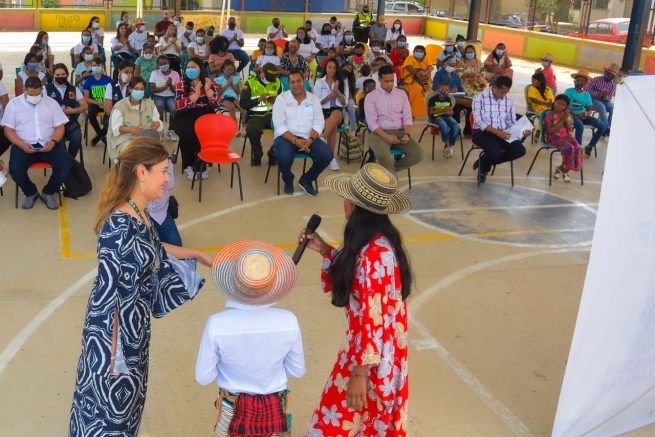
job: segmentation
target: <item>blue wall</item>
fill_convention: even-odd
[[[242,2],[245,2],[245,11],[252,11],[299,12],[305,12],[305,0],[231,0],[231,8],[234,10],[241,10],[242,6]],[[309,0],[309,11],[318,13],[325,12],[344,12],[346,0]]]

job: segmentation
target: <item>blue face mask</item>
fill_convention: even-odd
[[[505,51],[504,49],[496,49],[495,52],[497,56],[503,56],[503,55]]]
[[[425,53],[423,52],[416,52],[415,51],[414,56],[417,60],[421,60],[425,57]]]
[[[84,56],[84,60],[88,62],[91,62],[92,61],[94,56],[91,54],[85,54]]]
[[[197,43],[200,44],[204,44],[204,37],[197,37],[196,40]]]
[[[353,35],[345,35],[344,38],[344,40],[348,42],[352,42],[353,40]]]
[[[131,92],[131,96],[134,100],[139,101],[140,101],[144,98],[145,92],[144,90],[134,90]]]
[[[444,98],[448,96],[448,92],[447,91],[439,90],[437,93],[437,94],[440,98]]]
[[[475,57],[475,53],[466,53],[465,55],[466,59],[474,59]]]
[[[43,39],[42,38],[41,43],[44,46],[48,46],[48,41],[49,43],[48,39]]]
[[[548,61],[542,61],[542,67],[547,68],[550,64],[550,62]]]
[[[27,66],[29,71],[37,71],[39,66],[39,64],[37,63],[28,63],[28,65]]]
[[[268,56],[272,56],[273,54],[273,50],[266,50],[265,53]]]
[[[91,70],[94,75],[98,75],[102,74],[103,68],[102,66],[93,66]]]
[[[185,71],[186,76],[191,80],[194,80],[198,78],[199,76],[199,69],[195,68],[187,68]]]
[[[169,68],[169,64],[164,64],[160,66],[159,69],[162,72],[166,72],[168,71],[170,67]]]
[[[83,36],[82,38],[82,42],[85,43],[85,44],[90,42],[91,41],[91,37],[87,36]]]
[[[398,41],[397,44],[398,47],[403,48],[406,46],[406,42],[404,41]]]
[[[445,51],[448,53],[450,53],[454,50],[454,46],[450,46],[450,45],[445,47]]]

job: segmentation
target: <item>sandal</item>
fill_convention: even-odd
[[[569,172],[562,174],[562,178],[564,183],[571,183],[571,179],[568,173]]]
[[[555,171],[552,178],[558,180],[561,179],[564,173],[561,170],[560,166],[556,166],[555,169]]]

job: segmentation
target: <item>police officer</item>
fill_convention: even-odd
[[[357,13],[357,14],[353,23],[353,31],[356,42],[368,43],[368,38],[373,21],[373,16],[368,5],[364,4],[361,11]]]

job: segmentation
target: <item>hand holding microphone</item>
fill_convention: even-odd
[[[292,257],[295,264],[297,265],[306,247],[323,254],[327,251],[328,246],[319,235],[315,233],[321,221],[321,217],[315,214],[310,217],[310,218],[305,228],[301,232],[298,245]]]

